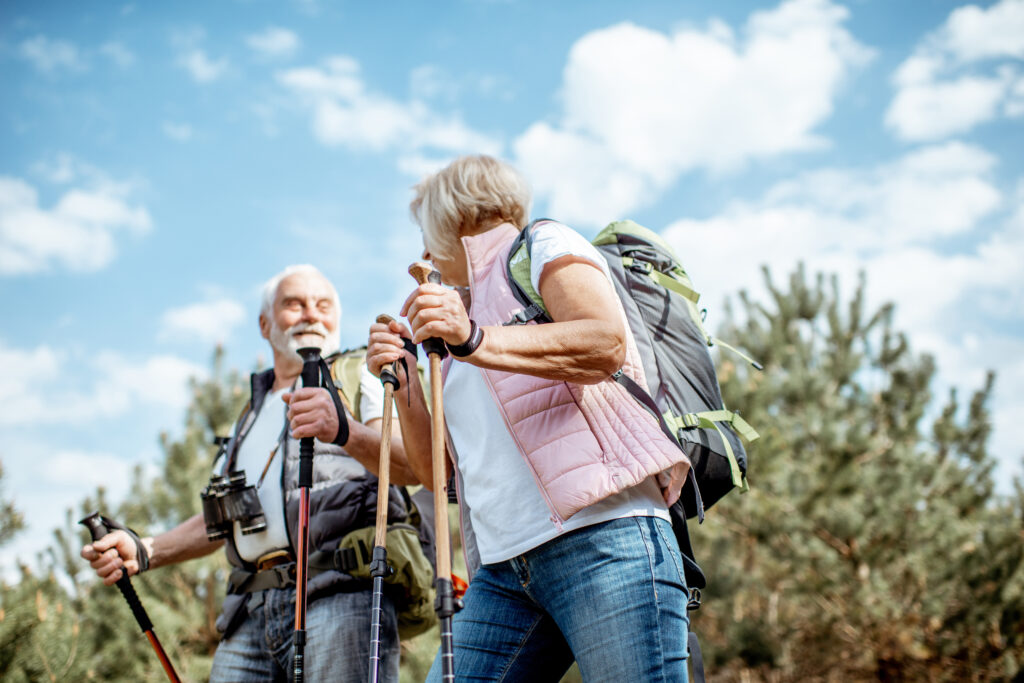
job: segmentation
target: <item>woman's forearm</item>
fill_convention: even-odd
[[[406,464],[415,478],[428,489],[432,490],[431,417],[426,405],[423,389],[417,373],[414,371],[410,373],[409,381],[395,393],[395,403],[397,410]]]
[[[474,353],[465,360],[479,367],[583,384],[592,384],[605,380],[621,367],[625,349],[624,338],[606,323],[598,320],[574,320],[540,325],[506,326],[485,326],[483,341]]]
[[[554,322],[540,325],[490,326],[484,329],[483,343],[466,360],[480,367],[582,384],[592,384],[605,380],[620,368],[625,358],[626,343],[625,328],[615,292],[604,274],[591,264],[570,259],[549,263],[540,282],[540,292]]]

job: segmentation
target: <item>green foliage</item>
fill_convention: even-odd
[[[740,344],[765,363],[763,374],[724,360],[719,371],[726,404],[739,408],[762,436],[751,448],[750,494],[731,497],[710,511],[704,527],[694,530],[695,551],[710,579],[703,609],[692,623],[705,642],[710,672],[716,680],[989,680],[1017,674],[1024,659],[1024,496],[1019,485],[1013,496],[994,496],[993,461],[985,446],[991,428],[986,405],[995,379],[990,375],[963,410],[953,392],[935,418],[930,388],[935,370],[932,358],[913,354],[905,337],[892,328],[893,307],[867,311],[862,280],[850,302],[843,302],[836,279],[808,281],[802,267],[790,277],[788,292],[775,287],[766,273],[771,299],[766,306],[741,293],[743,311],[721,335]]]

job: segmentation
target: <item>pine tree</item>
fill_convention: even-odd
[[[986,441],[991,429],[987,405],[994,379],[991,374],[961,416],[955,392],[935,419],[929,415],[935,366],[930,356],[914,354],[906,337],[893,329],[893,306],[867,311],[863,278],[850,301],[843,302],[836,278],[809,283],[802,266],[790,278],[788,292],[775,286],[765,271],[770,303],[762,304],[741,293],[743,314],[721,333],[764,362],[763,373],[722,358],[719,374],[726,404],[739,409],[762,436],[750,450],[750,494],[731,496],[710,511],[704,527],[692,531],[698,556],[710,578],[703,611],[695,614],[693,626],[707,640],[709,667],[716,680],[985,680],[1019,673],[1024,650],[1024,557],[1024,498],[1019,484],[1013,496],[995,496]]]
[[[74,520],[97,509],[146,535],[169,529],[200,511],[199,491],[209,479],[213,453],[211,446],[213,436],[226,434],[248,396],[247,386],[237,371],[224,371],[222,350],[215,351],[210,378],[202,381],[192,380],[193,402],[187,411],[183,436],[176,440],[165,434],[159,437],[164,453],[159,475],[149,481],[137,467],[129,499],[112,511],[102,489],[81,504],[76,517],[69,510],[65,526],[55,531],[52,545],[39,559],[37,572],[23,565],[21,579],[16,586],[3,586],[1,597],[5,618],[0,621],[0,647],[6,655],[0,656],[0,672],[10,681],[85,680],[135,681],[164,679],[164,672],[117,588],[103,586],[79,555],[79,548],[91,537]],[[162,643],[183,680],[207,679],[218,637],[214,624],[226,584],[227,566],[222,552],[212,556],[133,577],[132,581]]]

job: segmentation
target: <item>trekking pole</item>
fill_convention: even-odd
[[[370,567],[370,574],[373,579],[369,672],[369,683],[377,683],[379,677],[381,640],[380,635],[382,612],[381,604],[383,591],[383,579],[391,573],[391,568],[387,562],[386,537],[389,494],[390,444],[391,446],[393,397],[394,393],[399,387],[399,383],[394,362],[381,367],[380,377],[384,392],[378,474],[378,485],[374,545]],[[382,314],[377,317],[376,322],[386,324],[394,321],[390,316]]]
[[[153,630],[153,626],[131,582],[126,569],[122,569],[122,577],[115,582],[129,606],[140,628],[149,640],[167,675],[169,680],[175,683],[180,683],[180,679],[176,673],[167,655]],[[78,522],[88,528],[94,542],[99,540],[112,530],[106,523],[99,512],[94,512]]]
[[[442,664],[442,681],[455,681],[452,633],[452,619],[456,606],[451,579],[450,535],[447,510],[448,502],[445,460],[443,397],[440,365],[447,352],[443,340],[435,337],[424,341],[422,345],[429,357],[430,368],[432,436],[432,476],[435,516],[436,567],[437,571],[435,609],[440,622],[440,629]],[[409,267],[409,272],[421,285],[427,282],[440,283],[440,274],[426,262],[416,262]]]
[[[293,676],[294,683],[304,683],[304,652],[306,640],[305,624],[306,620],[307,576],[309,548],[309,500],[313,477],[314,437],[302,437],[300,441],[300,456],[298,480],[299,502],[298,555],[296,562],[296,587]],[[313,347],[305,347],[297,350],[304,362],[301,375],[303,387],[320,387],[319,379],[320,349]],[[345,415],[339,415],[339,420],[345,419]]]

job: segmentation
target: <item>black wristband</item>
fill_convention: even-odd
[[[150,559],[147,551],[138,533],[122,524],[104,516],[101,519],[108,529],[125,531],[136,545],[137,555],[137,561],[139,565],[138,573],[141,573],[149,569]]]
[[[466,342],[458,345],[445,344],[449,352],[456,357],[466,357],[472,354],[480,345],[483,339],[483,330],[474,320],[470,319],[471,328],[469,337]]]

